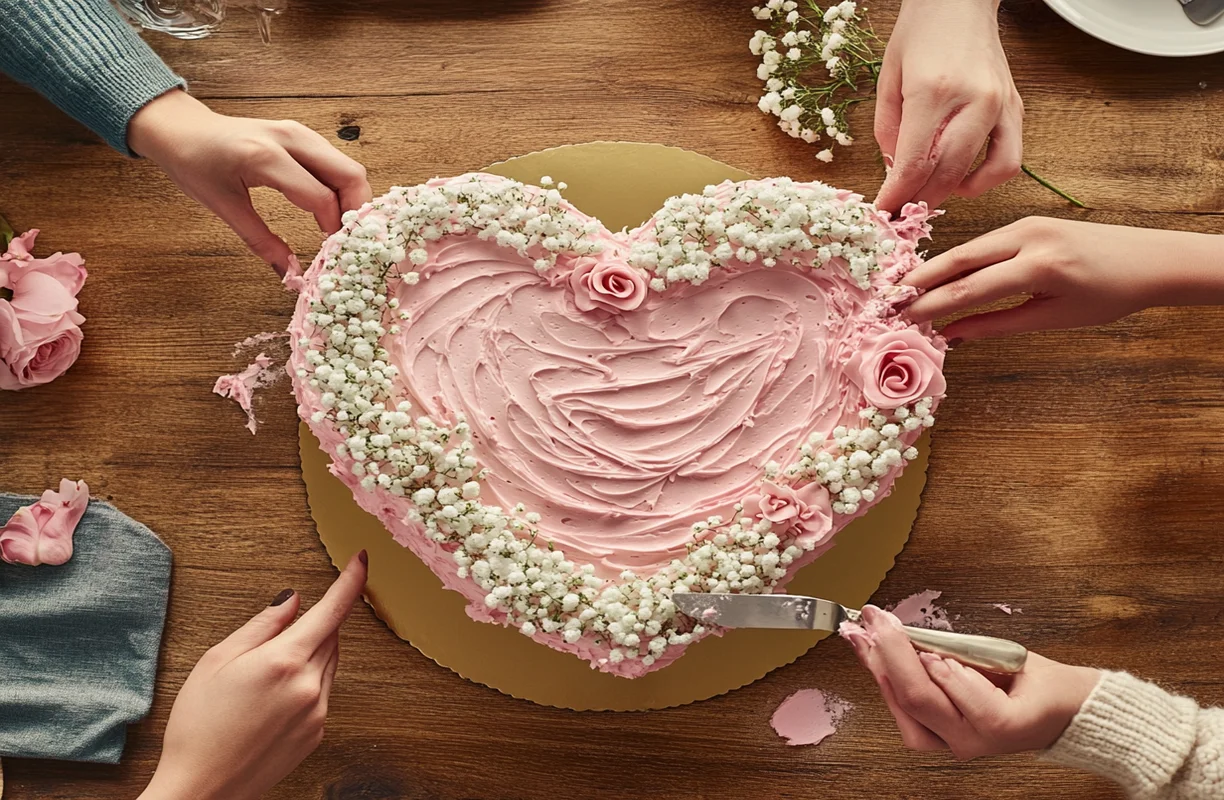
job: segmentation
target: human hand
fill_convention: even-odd
[[[879,208],[896,213],[906,202],[924,201],[934,209],[953,193],[973,198],[1017,175],[1021,167],[1023,104],[1015,87],[999,37],[997,18],[998,0],[905,0],[886,48],[878,83],[874,134],[890,169],[875,203]],[[970,170],[988,136],[990,141],[985,160],[970,175]]]
[[[1104,324],[1150,306],[1224,303],[1224,270],[1219,267],[1224,251],[1224,240],[1221,236],[1031,217],[1004,227],[934,257],[905,277],[902,283],[925,291],[906,310],[914,322],[925,322],[1014,296],[1027,295],[1032,298],[1013,308],[971,315],[948,324],[941,333],[951,341],[1010,335],[1023,332]]]
[[[1099,670],[1065,665],[1030,652],[1024,671],[1012,676],[988,675],[955,661],[915,650],[895,616],[869,605],[863,609],[864,633],[855,632],[849,637],[860,660],[874,676],[907,747],[917,750],[949,750],[959,759],[1048,748],[1061,736],[1100,679]]]
[[[338,662],[338,631],[363,589],[368,572],[364,550],[352,559],[324,597],[295,621],[301,598],[289,589],[237,631],[205,653],[186,680],[175,701],[165,732],[162,754],[153,778],[140,800],[242,800],[259,797],[293,770],[322,741],[330,691]]]
[[[216,113],[180,89],[159,96],[135,114],[128,126],[128,142],[133,151],[154,161],[189,196],[214,212],[239,235],[250,249],[283,276],[292,251],[255,212],[248,193],[251,188],[265,186],[280,192],[294,205],[313,214],[321,230],[328,235],[340,229],[342,211],[355,209],[373,197],[363,166],[334,148],[321,135],[296,122],[229,117]]]

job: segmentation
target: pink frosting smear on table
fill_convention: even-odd
[[[252,364],[239,373],[219,376],[212,391],[222,397],[234,400],[245,412],[248,418],[247,427],[252,434],[256,433],[258,425],[252,405],[254,391],[271,384],[284,374],[282,370],[273,366],[272,358],[261,352]]]
[[[279,339],[287,339],[288,335],[288,331],[274,331],[272,332],[264,332],[249,336],[240,342],[235,344],[231,356],[236,357],[245,351]]]
[[[1022,609],[1013,607],[1007,603],[993,603],[992,606],[1002,612],[1008,615],[1012,615],[1014,613],[1023,613]]]
[[[777,734],[786,740],[787,744],[793,746],[817,744],[836,732],[843,718],[853,708],[852,704],[837,696],[818,689],[803,689],[794,693],[784,700],[775,711],[771,719],[771,725]]]
[[[886,608],[905,625],[940,630],[952,630],[952,623],[948,616],[947,611],[936,603],[942,592],[937,590],[927,590],[910,596],[893,605]]]

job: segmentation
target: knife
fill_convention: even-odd
[[[766,628],[837,631],[843,622],[858,623],[862,613],[831,601],[806,596],[775,594],[766,595],[719,593],[677,593],[671,597],[678,609],[701,624],[733,628]],[[1023,669],[1028,653],[1025,647],[1013,641],[992,637],[904,626],[903,630],[918,649],[952,658],[964,664],[997,673],[1014,674]]]
[[[1182,9],[1188,18],[1197,25],[1204,26],[1209,25],[1224,15],[1224,0],[1179,0]]]

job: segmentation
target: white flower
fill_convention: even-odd
[[[796,10],[792,10],[787,14],[785,18],[786,22],[793,25],[798,19],[799,15]]]
[[[779,116],[783,121],[790,122],[797,120],[802,113],[802,108],[798,105],[791,105],[781,110]]]
[[[800,132],[799,138],[808,143],[812,143],[818,139],[818,134],[810,129],[808,128],[803,128]]]
[[[787,53],[787,58],[794,61],[799,60],[802,55],[800,49],[796,47],[797,48],[791,48]]]
[[[827,148],[817,153],[816,158],[821,161],[827,163],[833,161],[833,155],[832,151]]]
[[[772,10],[768,8],[754,7],[752,10],[755,18],[759,20],[766,20],[772,18]]]

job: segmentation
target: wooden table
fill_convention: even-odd
[[[227,228],[179,193],[151,164],[124,160],[32,93],[0,80],[0,208],[18,228],[41,227],[40,247],[83,251],[92,273],[82,298],[87,338],[80,364],[50,387],[0,396],[0,468],[4,489],[34,493],[70,475],[160,533],[176,554],[172,598],[153,713],[131,731],[124,763],[116,768],[7,760],[7,798],[132,798],[154,769],[172,697],[201,653],[289,585],[316,599],[335,575],[312,529],[299,472],[294,405],[287,391],[266,392],[258,436],[246,433],[238,409],[210,394],[215,376],[243,366],[229,356],[233,343],[254,332],[285,328],[293,302]],[[884,603],[926,588],[940,589],[965,628],[1014,636],[1053,658],[1135,671],[1209,703],[1222,704],[1224,459],[1224,310],[1152,310],[1106,328],[971,344],[951,355],[925,501],[910,544],[876,597]],[[210,105],[227,114],[299,119],[366,164],[375,189],[461,172],[542,147],[600,139],[654,141],[693,149],[760,174],[815,178],[871,193],[882,178],[866,106],[854,121],[861,141],[826,167],[757,111],[749,0],[476,0],[462,4],[441,0],[296,0],[265,49],[240,17],[211,39],[186,44],[157,36],[152,44]],[[688,707],[653,713],[589,715],[534,706],[463,681],[399,640],[362,606],[347,625],[326,742],[270,796],[277,798],[944,798],[1117,797],[1107,782],[1019,756],[968,763],[903,750],[890,717],[848,648],[830,641],[750,687]],[[1221,120],[1224,57],[1166,60],[1127,54],[1082,35],[1035,2],[1003,9],[1004,39],[1027,110],[1026,162],[1093,206],[1080,212],[1025,178],[974,201],[952,201],[936,226],[935,251],[1031,213],[1204,231],[1217,230],[1224,203]],[[834,689],[857,705],[840,733],[817,748],[788,748],[770,732],[767,718],[789,692],[812,686]],[[319,241],[309,218],[265,194],[259,204],[303,255]],[[879,32],[889,31],[899,2],[880,0],[870,11]],[[1005,600],[1024,610],[1008,618],[990,606]],[[337,130],[360,125],[360,139],[342,142]]]

